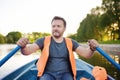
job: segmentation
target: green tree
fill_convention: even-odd
[[[29,39],[31,43],[35,41],[36,39],[40,38],[51,35],[48,33],[35,32],[30,33],[32,34],[29,33],[27,34],[28,38]]]
[[[80,23],[80,26],[77,31],[77,36],[79,41],[87,41],[88,39],[92,39],[93,38],[97,40],[101,39],[100,38],[99,34],[98,36],[99,32],[100,32],[98,22],[99,24],[99,16],[95,14],[91,14],[93,13],[89,14],[88,14],[84,20]]]
[[[37,32],[32,32],[33,38],[35,40],[39,38],[40,37],[42,37],[42,33],[40,32],[41,33]]]
[[[77,37],[79,37],[79,40],[82,41],[86,41],[87,39],[94,38],[98,40],[102,40],[101,41],[106,39],[107,40],[116,40],[117,38],[120,39],[120,0],[103,0],[102,5],[99,7],[94,8],[92,9],[90,14],[88,14],[84,20],[80,23],[80,26],[78,30],[77,31]]]
[[[101,8],[103,9],[104,13],[102,17],[103,17],[102,22],[102,23],[107,26],[104,27],[111,26],[113,24],[119,24],[117,25],[118,29],[116,30],[113,29],[112,33],[113,32],[117,31],[115,32],[117,32],[119,36],[118,39],[120,39],[120,0],[103,0],[102,3],[102,7]]]
[[[77,34],[69,34],[67,37],[71,38],[75,40],[77,40]]]
[[[84,35],[85,29],[85,18],[80,24],[80,25],[77,31],[77,35],[78,39],[77,37],[78,40],[77,41],[81,42],[86,41],[85,34]]]
[[[6,40],[5,35],[4,37],[1,33],[0,35],[0,44],[2,44],[6,43]]]
[[[52,35],[49,33],[42,33],[42,37],[48,36]]]
[[[6,37],[7,39],[7,43],[16,43],[19,39],[20,37],[21,39],[22,35],[20,32],[18,32],[12,31],[14,32],[9,32]]]

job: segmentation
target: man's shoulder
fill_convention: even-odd
[[[44,41],[45,37],[41,37],[43,38],[38,38],[37,41]]]
[[[72,43],[77,42],[77,41],[71,38],[67,37],[64,38],[72,41]]]

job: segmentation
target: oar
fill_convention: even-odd
[[[11,57],[22,47],[17,45],[14,49],[5,56],[0,62],[0,67]]]
[[[99,47],[96,47],[96,50],[103,56],[110,62],[112,63],[110,64],[113,64],[120,72],[120,65],[115,62],[108,54]]]

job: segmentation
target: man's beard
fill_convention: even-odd
[[[53,31],[52,33],[55,38],[60,38],[63,34],[64,33],[60,33],[60,32],[56,30],[57,31]]]

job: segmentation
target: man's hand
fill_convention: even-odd
[[[17,45],[21,46],[23,49],[29,42],[29,40],[28,39],[23,37],[24,38],[20,38],[17,42]]]
[[[94,51],[97,49],[95,48],[99,46],[99,43],[94,39],[90,39],[92,40],[88,40],[89,45],[91,50]]]
[[[97,41],[93,39],[89,40],[88,39],[89,47],[86,48],[82,46],[76,47],[78,48],[74,51],[77,53],[81,56],[85,58],[91,58],[93,56],[94,52],[96,49],[96,47],[100,46],[99,45]]]

